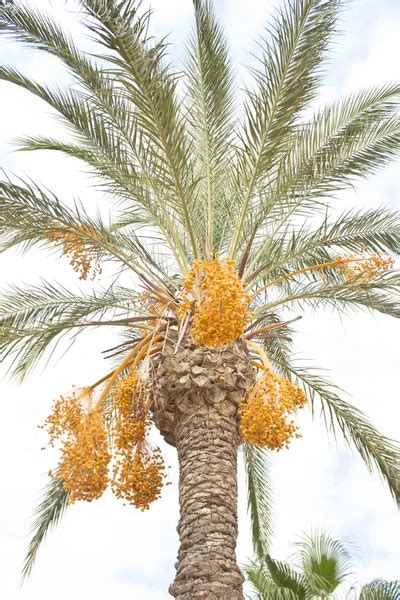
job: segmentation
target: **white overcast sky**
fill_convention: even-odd
[[[177,466],[173,450],[164,446],[173,484],[166,488],[161,499],[146,514],[124,507],[109,494],[92,504],[71,506],[60,525],[52,532],[41,548],[31,579],[20,589],[18,582],[32,510],[54,462],[54,455],[40,451],[45,439],[36,426],[47,416],[52,399],[75,384],[83,385],[96,379],[106,368],[100,352],[111,345],[108,331],[89,334],[73,345],[67,357],[32,375],[22,386],[1,378],[2,420],[0,442],[2,460],[0,528],[0,596],[6,600],[69,600],[75,598],[162,600],[168,597],[167,588],[173,576],[177,543]],[[354,545],[357,559],[351,583],[363,583],[377,577],[392,579],[400,577],[400,520],[393,501],[377,477],[371,477],[356,455],[326,436],[322,423],[302,416],[303,437],[292,445],[290,450],[274,455],[272,469],[276,508],[274,555],[283,559],[293,551],[291,544],[301,532],[320,525]],[[349,393],[355,404],[363,409],[388,436],[400,438],[399,367],[400,325],[387,317],[356,314],[340,319],[329,313],[307,313],[297,327],[296,355],[328,370],[327,374]],[[400,4],[398,0],[359,0],[348,5],[343,20],[344,35],[338,40],[321,94],[321,102],[360,87],[400,79],[399,52]],[[49,187],[69,202],[76,195],[94,207],[96,199],[80,164],[48,153],[15,154],[11,140],[25,134],[46,133],[54,136],[61,130],[46,106],[10,84],[0,83],[0,166],[6,170],[31,177]],[[273,0],[216,0],[217,10],[225,24],[240,76],[266,20],[277,1]],[[77,283],[68,262],[36,251],[25,257],[10,253],[0,257],[0,288],[8,283],[37,282],[40,277],[55,279],[72,288]],[[345,209],[351,206],[400,208],[400,181],[397,163],[359,185],[358,189],[341,197],[337,204]],[[177,61],[182,57],[185,37],[191,22],[191,0],[153,0],[155,33],[164,34],[172,31],[173,51]],[[52,82],[65,77],[57,62],[0,39],[1,63],[11,63],[40,81]],[[71,0],[29,0],[28,5],[53,12],[60,21],[71,23]],[[239,481],[241,489],[239,559],[244,562],[251,552],[244,507],[244,479],[241,471]]]

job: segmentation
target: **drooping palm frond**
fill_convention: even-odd
[[[42,499],[34,514],[34,520],[31,532],[31,537],[26,555],[24,561],[22,571],[22,581],[29,576],[33,568],[39,547],[51,528],[57,525],[66,510],[68,502],[68,493],[64,489],[62,480],[55,478],[51,478],[44,491]]]
[[[157,280],[159,285],[168,277],[161,259],[162,255],[151,242],[151,232],[147,230],[144,241],[139,233],[144,223],[144,216],[132,209],[128,225],[116,215],[110,224],[106,224],[100,214],[90,217],[83,205],[75,201],[74,210],[64,204],[52,193],[29,181],[19,180],[15,183],[8,181],[0,181],[0,197],[1,205],[0,220],[1,252],[18,245],[27,251],[35,242],[51,247],[57,246],[51,235],[53,231],[72,232],[76,241],[97,251],[102,260],[115,260],[123,267],[131,270],[138,275],[143,272]],[[157,241],[164,242],[162,236]]]
[[[247,486],[247,498],[248,508],[251,524],[253,545],[256,556],[261,560],[269,551],[271,541],[273,524],[272,511],[272,498],[271,483],[268,470],[268,455],[266,450],[251,444],[244,444],[243,449],[243,457],[246,470]]]
[[[348,186],[355,178],[374,172],[399,148],[399,130],[398,111],[400,90],[397,83],[378,88],[365,90],[334,103],[319,112],[310,123],[299,126],[289,145],[289,150],[280,163],[275,180],[269,190],[268,212],[260,211],[275,220],[279,209],[285,222],[307,203],[314,213],[318,207],[314,199],[326,195],[333,195]]]
[[[51,346],[64,334],[75,336],[87,328],[112,325],[120,327],[129,327],[129,318],[126,322],[123,317],[130,316],[132,310],[137,315],[140,310],[135,305],[135,294],[129,289],[113,287],[111,290],[99,289],[89,294],[77,295],[64,287],[43,281],[39,285],[22,288],[13,285],[2,295],[0,305],[0,360],[12,359],[9,369],[14,376],[22,378],[34,367],[47,349]]]
[[[398,154],[400,129],[398,118],[399,96],[399,84],[392,84],[353,95],[322,110],[310,124],[301,125],[293,135],[289,147],[265,193],[259,195],[258,203],[244,228],[244,240],[254,229],[254,222],[267,239],[264,243],[267,247],[277,239],[287,234],[288,227],[300,218],[326,210],[326,202],[323,198],[334,196],[340,191],[352,185],[356,177],[362,177],[374,172],[394,155]],[[263,243],[260,250],[254,252],[252,262],[256,261],[262,251]]]
[[[49,17],[26,7],[19,5],[2,10],[0,24],[4,33],[34,47],[57,56],[65,65],[80,85],[73,93],[60,90],[53,90],[32,81],[14,69],[7,67],[0,68],[0,77],[25,88],[45,101],[57,111],[79,141],[78,145],[55,140],[38,139],[28,140],[24,147],[28,149],[50,149],[57,150],[84,161],[105,181],[105,188],[118,201],[129,199],[131,205],[139,205],[146,215],[148,223],[156,226],[162,231],[167,243],[173,251],[183,273],[188,270],[183,228],[179,225],[180,216],[173,214],[175,192],[167,190],[158,152],[151,151],[148,140],[138,121],[136,108],[132,99],[117,83],[116,77],[94,63],[76,47],[72,39]]]
[[[316,400],[320,400],[320,406],[328,431],[335,434],[339,430],[350,447],[355,447],[369,470],[374,470],[381,476],[388,486],[396,502],[400,505],[400,448],[398,443],[386,437],[375,428],[361,411],[339,397],[337,388],[310,370],[302,367],[287,363],[281,366],[288,374],[292,374],[305,388],[308,393],[314,412]]]
[[[385,581],[380,579],[376,579],[362,587],[359,600],[400,600],[400,581]]]
[[[77,91],[66,87],[62,88],[51,89],[45,85],[33,81],[14,68],[8,67],[0,67],[0,79],[22,87],[46,102],[62,116],[62,121],[79,140],[86,151],[86,156],[83,152],[75,157],[89,163],[93,168],[97,169],[98,174],[113,181],[118,190],[126,190],[121,200],[128,194],[141,200],[142,205],[146,199],[139,196],[146,193],[137,183],[140,175],[136,167],[136,161],[132,149],[126,145],[117,130],[109,127],[103,115],[95,110],[90,98],[87,98]],[[48,148],[43,141],[35,143],[34,139],[25,144],[24,149],[53,149],[52,145],[48,143]],[[57,150],[62,150],[60,142]],[[134,133],[134,137],[139,140],[138,135]],[[129,187],[128,177],[131,181]],[[68,149],[68,143],[65,144]]]

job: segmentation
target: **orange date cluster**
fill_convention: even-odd
[[[250,296],[244,292],[242,282],[235,267],[235,261],[228,259],[223,262],[217,260],[196,260],[184,284],[183,297],[180,314],[181,318],[190,309],[194,310],[193,322],[191,329],[191,335],[195,343],[202,344],[215,348],[219,348],[226,344],[231,344],[242,335],[248,320],[248,307],[250,300]],[[190,296],[197,299],[191,301]]]
[[[272,450],[288,447],[291,438],[299,437],[298,428],[293,421],[288,421],[288,416],[295,410],[304,406],[307,402],[304,391],[297,385],[287,379],[276,374],[271,369],[266,368],[264,374],[255,384],[241,405],[239,411],[241,432],[244,441],[263,447],[267,447]]]
[[[151,424],[147,388],[136,369],[132,369],[117,381],[112,390],[113,416],[111,428],[106,432],[104,417],[101,408],[94,403],[90,388],[84,388],[56,401],[51,412],[44,425],[49,435],[49,445],[53,447],[58,440],[61,446],[61,455],[56,474],[50,474],[63,481],[64,489],[69,493],[68,502],[73,503],[78,500],[91,501],[100,497],[107,488],[111,480],[111,488],[115,495],[142,510],[148,509],[151,503],[159,497],[164,483],[165,475],[164,462],[159,448],[154,448],[146,441]],[[109,440],[110,436],[113,442],[111,451]],[[111,460],[113,464],[110,478],[110,466]]]

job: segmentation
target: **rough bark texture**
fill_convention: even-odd
[[[255,378],[245,344],[237,343],[220,351],[195,346],[188,340],[184,340],[177,352],[173,345],[167,347],[163,356],[153,363],[153,379],[155,420],[166,440],[177,447],[180,472],[179,490],[180,508],[180,518],[178,529],[181,544],[176,565],[176,577],[169,591],[178,600],[202,599],[217,600],[243,600],[242,586],[243,578],[236,561],[237,520],[237,450],[240,439],[237,411],[239,402]]]
[[[170,589],[170,593],[179,600],[183,600],[195,598],[235,600],[243,600],[242,586],[243,577],[236,563],[237,515],[237,447],[239,439],[235,419],[223,419],[216,410],[209,410],[208,414],[179,415],[176,433],[176,439],[180,472],[179,495],[181,513],[178,530],[181,543],[176,568],[176,578]]]

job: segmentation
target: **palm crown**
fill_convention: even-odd
[[[95,406],[101,408],[90,427],[103,445],[102,461],[96,457],[100,480],[109,456],[101,421],[119,413],[119,434],[131,435],[126,454],[139,451],[154,411],[145,389],[145,374],[137,375],[139,363],[178,348],[190,335],[195,344],[218,350],[241,339],[252,361],[252,370],[263,373],[239,408],[248,476],[248,489],[255,548],[261,556],[268,545],[268,489],[264,447],[279,448],[297,433],[287,416],[306,401],[298,385],[304,389],[313,410],[319,402],[329,431],[339,428],[347,441],[355,446],[369,468],[376,468],[399,502],[399,446],[379,433],[363,414],[340,397],[335,387],[291,361],[291,319],[282,312],[299,306],[367,309],[399,317],[399,278],[392,260],[400,251],[400,217],[385,209],[338,213],[329,206],[334,195],[391,160],[400,147],[399,84],[390,84],[355,93],[313,111],[324,60],[341,11],[341,0],[292,0],[277,13],[261,45],[260,57],[240,109],[226,39],[208,1],[194,0],[195,21],[183,74],[169,64],[166,40],[155,41],[148,32],[150,13],[134,0],[80,0],[81,18],[96,43],[96,58],[78,49],[73,39],[49,17],[20,4],[0,8],[0,31],[25,44],[60,58],[73,78],[73,85],[52,88],[34,81],[12,67],[0,66],[0,77],[33,93],[54,108],[73,135],[72,141],[36,136],[21,141],[22,150],[55,150],[85,162],[112,203],[112,221],[90,216],[81,202],[71,208],[34,182],[8,179],[0,182],[0,230],[2,251],[21,244],[27,251],[35,244],[64,251],[81,278],[95,277],[106,260],[117,266],[113,286],[78,296],[58,284],[42,282],[38,287],[10,289],[1,300],[0,354],[11,359],[13,373],[22,378],[61,334],[110,325],[120,327],[125,340],[109,354],[123,359],[108,375],[89,387],[66,408],[60,403],[47,426],[57,438],[57,423],[82,419],[82,399],[106,382]],[[74,467],[63,462],[40,507],[25,571],[29,572],[39,542],[64,510],[69,495],[91,499],[65,483]],[[146,450],[148,463],[139,463],[142,470],[153,466],[158,473],[148,500],[157,497],[162,481],[162,462],[157,450]],[[138,390],[135,412],[124,413],[124,390]],[[116,281],[123,270],[133,274],[135,284],[127,289]],[[132,480],[123,485],[120,471],[119,494],[132,494]],[[74,430],[64,448],[64,455],[79,436]]]

